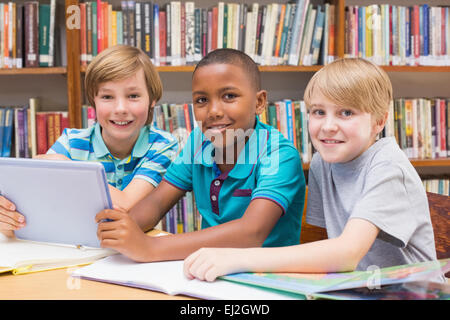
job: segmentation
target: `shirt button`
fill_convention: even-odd
[[[212,195],[211,198],[212,201],[216,201],[217,199],[218,198],[214,195]]]
[[[219,186],[221,184],[220,180],[215,180],[214,183],[215,186]]]
[[[124,180],[120,179],[117,181],[119,185],[121,185],[123,181]]]

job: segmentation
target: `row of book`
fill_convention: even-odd
[[[201,216],[197,209],[194,197],[192,192],[186,192],[185,196],[174,205],[160,221],[155,228],[161,230],[175,234],[196,231],[201,229]]]
[[[360,57],[368,59],[380,65],[425,65],[450,66],[450,19],[449,14],[450,6],[431,6],[427,4],[407,6],[399,6],[387,4],[375,5],[365,6],[348,6],[345,10],[345,57]]]
[[[427,179],[422,181],[425,189],[428,193],[429,192],[450,196],[450,179]]]
[[[430,159],[450,157],[450,98],[434,98],[430,99],[422,98],[411,99],[407,98],[399,98],[393,100],[390,107],[389,116],[381,136],[395,136],[400,147],[410,159]],[[304,101],[285,99],[281,101],[270,102],[267,108],[260,116],[261,121],[272,126],[277,129],[296,146],[300,153],[303,163],[310,163],[314,150],[308,132],[308,115]],[[162,104],[155,107],[154,118],[154,124],[158,127],[173,133],[179,140],[182,146],[187,136],[192,130],[196,124],[192,110],[192,103],[183,104]]]
[[[392,101],[388,119],[381,136],[394,136],[400,147],[410,159],[430,159],[450,157],[450,98],[418,98],[414,99],[406,98],[399,98]],[[38,100],[32,97],[28,105],[20,107],[0,107],[0,149],[3,156],[30,157],[36,154],[45,153],[53,144],[65,128],[69,126],[67,111],[56,112],[40,111]],[[281,101],[270,102],[267,108],[260,116],[261,121],[274,127],[296,146],[300,153],[303,163],[310,163],[314,151],[308,132],[308,115],[304,101],[285,99]],[[197,126],[191,103],[174,104],[165,103],[155,106],[153,123],[157,127],[170,132],[177,138],[182,148],[191,131]],[[95,108],[83,104],[82,111],[82,124],[84,128],[91,126],[95,121]]]
[[[81,35],[80,40],[81,65],[86,65],[103,49],[116,44],[127,44],[141,48],[151,57],[155,65],[187,65],[196,63],[209,52],[217,48],[231,48],[243,51],[253,58],[259,65],[308,65],[325,64],[335,59],[335,5],[312,5],[309,0],[298,0],[290,3],[275,3],[264,5],[257,3],[250,4],[217,2],[217,5],[207,8],[198,8],[193,1],[172,1],[162,5],[149,1],[121,1],[121,7],[117,8],[105,1],[87,1],[79,4],[80,8]]]
[[[27,1],[22,4],[14,2],[0,3],[0,68],[44,67],[50,67],[54,66],[55,45],[55,30],[56,0],[49,0],[50,3],[40,3],[37,1]]]
[[[39,101],[35,98],[31,98],[26,106],[0,107],[0,156],[5,157],[16,157],[27,158],[32,157],[38,154],[45,154],[61,134],[64,129],[69,127],[68,111],[39,111]]]

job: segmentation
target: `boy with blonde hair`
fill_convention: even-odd
[[[244,271],[263,272],[335,272],[359,270],[366,270],[369,266],[384,267],[431,260],[436,260],[434,237],[425,190],[417,173],[392,136],[376,140],[385,124],[392,95],[392,85],[386,73],[379,67],[363,59],[340,59],[324,67],[313,76],[306,88],[304,99],[309,111],[309,131],[313,145],[318,152],[314,154],[309,170],[307,214],[306,221],[311,224],[326,228],[329,239],[300,245],[274,248],[228,249],[202,248],[186,258],[184,266],[186,277],[210,281],[221,275]]]
[[[160,182],[167,169],[176,155],[178,148],[177,140],[169,133],[151,126],[154,105],[162,97],[162,84],[158,74],[149,57],[140,49],[131,46],[117,45],[102,51],[88,66],[85,78],[85,86],[89,103],[96,109],[97,122],[88,129],[66,129],[47,153],[38,158],[83,161],[94,161],[102,163],[105,169],[113,204],[124,209],[129,209],[151,192]],[[9,233],[25,226],[25,218],[15,210],[15,205],[3,197],[0,197],[0,232]]]

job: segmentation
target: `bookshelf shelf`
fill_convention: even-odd
[[[387,72],[450,72],[450,66],[382,66],[383,69]]]
[[[59,74],[63,75],[67,74],[67,68],[65,67],[50,67],[48,68],[40,67],[38,68],[22,68],[4,69],[0,69],[0,75],[38,75]]]
[[[299,66],[281,65],[276,66],[259,66],[260,72],[315,72],[321,69],[323,67],[318,65],[310,66]],[[193,72],[196,66],[192,65],[186,65],[184,66],[160,66],[156,67],[158,72]],[[86,67],[81,67],[81,72],[84,73],[86,72]],[[450,68],[449,71],[450,73]]]
[[[450,158],[442,158],[440,159],[410,159],[410,160],[414,167],[418,168],[419,167],[449,167],[450,169]]]
[[[416,168],[438,167],[446,167],[450,168],[450,158],[441,158],[437,159],[410,159],[412,165]],[[310,163],[303,163],[303,170],[305,171],[309,170]]]

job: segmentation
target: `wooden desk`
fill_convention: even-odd
[[[64,268],[55,270],[19,275],[13,275],[10,273],[0,274],[0,300],[33,300],[37,299],[42,300],[102,300],[169,300],[192,299],[184,296],[172,296],[165,294],[159,292],[129,287],[74,278],[70,277],[69,269]]]
[[[69,275],[76,269],[66,268],[19,275],[14,275],[10,273],[0,273],[0,300],[82,300],[169,300],[194,299],[189,297],[179,295],[173,296],[159,292],[94,281],[73,278]],[[153,230],[147,233],[150,236],[157,236],[164,232],[157,230]]]

